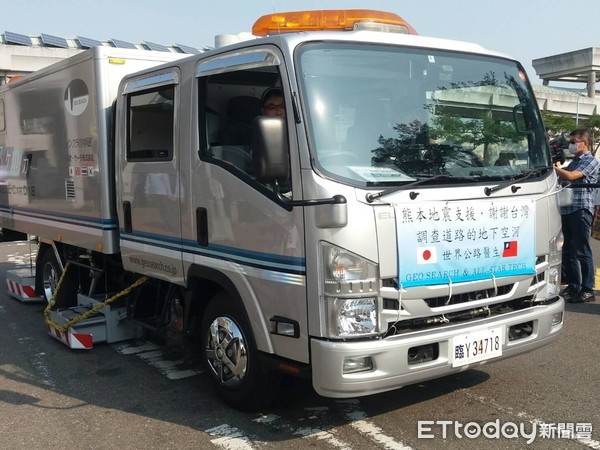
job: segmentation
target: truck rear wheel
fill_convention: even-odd
[[[47,303],[51,299],[56,289],[62,271],[51,248],[46,248],[42,255],[42,260],[40,265],[42,272],[42,281],[43,295]]]
[[[269,383],[272,375],[265,372],[261,365],[250,327],[244,313],[239,310],[229,296],[224,293],[219,293],[213,297],[206,309],[202,322],[202,345],[203,357],[211,377],[216,384],[220,395],[229,405],[242,410],[248,410],[262,407],[269,403],[270,399]]]

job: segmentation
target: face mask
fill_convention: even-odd
[[[571,143],[568,148],[569,152],[572,154],[576,154],[579,152],[579,148],[577,144],[575,143]]]

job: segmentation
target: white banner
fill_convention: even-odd
[[[533,200],[493,201],[485,200],[395,204],[397,230],[399,282],[404,287],[444,284],[535,273],[535,204]]]

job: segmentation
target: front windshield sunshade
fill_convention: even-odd
[[[393,186],[439,175],[446,183],[450,177],[483,181],[511,179],[524,173],[550,165],[549,153],[535,98],[521,68],[516,62],[504,59],[445,51],[352,43],[311,43],[303,46],[297,54],[301,77],[302,99],[306,111],[311,153],[316,169],[327,176],[358,186]]]

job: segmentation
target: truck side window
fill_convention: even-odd
[[[174,85],[156,89],[130,94],[128,98],[128,136],[127,157],[128,161],[167,161],[172,159],[173,155],[174,129]]]
[[[210,160],[228,163],[224,167],[237,169],[247,174],[251,174],[252,166],[251,144],[252,138],[252,121],[261,114],[261,105],[260,94],[264,87],[231,83],[231,72],[227,78],[222,75],[209,76],[204,80],[204,97],[206,101],[204,109],[204,119],[201,128],[204,132],[202,155]],[[237,79],[244,72],[234,72]]]
[[[256,52],[237,57],[232,55],[231,60],[240,64],[233,64],[229,71],[214,71],[208,62],[207,74],[198,77],[199,156],[204,161],[218,165],[228,171],[265,195],[277,200],[274,184],[261,182],[256,179],[254,174],[253,126],[255,118],[265,115],[273,115],[263,105],[265,92],[278,92],[284,97],[282,76],[273,53],[267,52]],[[291,183],[289,175],[286,180],[279,180],[279,191],[291,197]],[[283,99],[279,99],[279,105],[276,112],[285,119],[286,106]],[[257,67],[256,60],[261,58],[265,65]],[[249,60],[253,64],[246,64]]]

